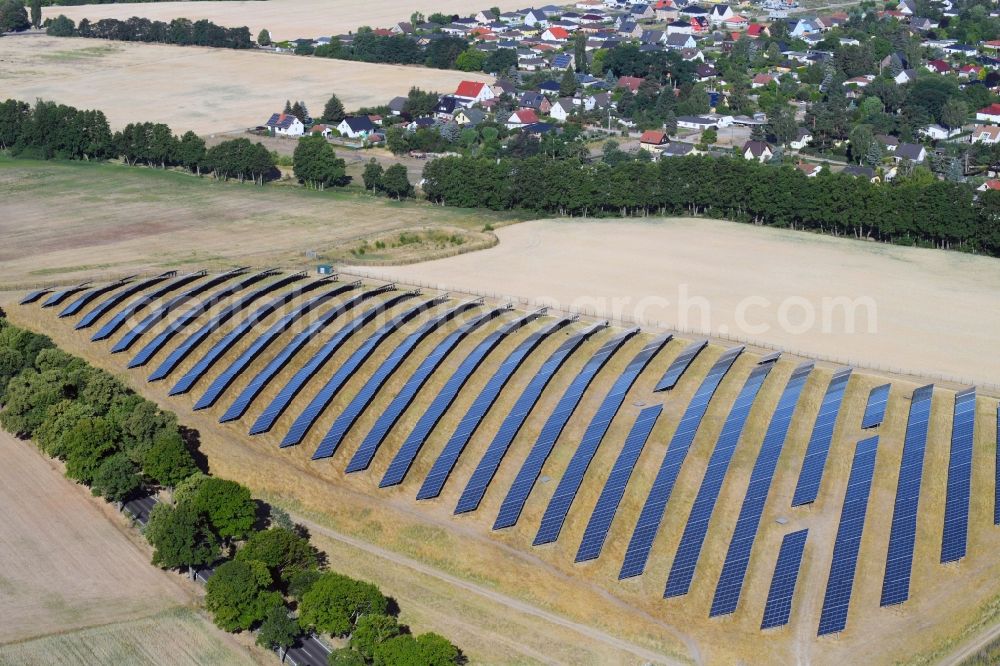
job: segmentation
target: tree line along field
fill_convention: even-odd
[[[953,386],[941,385],[935,393],[918,530],[911,600],[896,610],[878,609],[878,591],[886,550],[890,512],[869,510],[847,630],[834,640],[814,638],[854,442],[862,436],[859,424],[868,390],[884,379],[856,371],[849,385],[818,502],[807,509],[787,509],[818,405],[833,368],[823,365],[811,375],[794,416],[761,525],[737,614],[711,622],[705,617],[731,531],[770,415],[797,359],[783,358],[767,379],[754,406],[721,495],[690,594],[678,599],[662,600],[665,577],[713,445],[735,395],[759,356],[752,349],[739,359],[712,402],[680,476],[644,575],[619,583],[617,573],[634,521],[682,411],[722,348],[714,344],[699,357],[675,390],[664,396],[649,390],[684,344],[674,340],[640,376],[593,461],[557,542],[541,548],[530,545],[540,518],[575,446],[613,379],[650,336],[646,333],[630,341],[599,375],[570,420],[514,528],[494,533],[490,528],[504,491],[557,399],[586,359],[613,331],[597,334],[559,371],[526,422],[478,511],[453,518],[454,502],[505,411],[563,335],[547,340],[510,382],[465,451],[439,499],[416,503],[412,499],[432,461],[499,361],[542,323],[536,322],[502,343],[476,372],[430,436],[402,486],[379,490],[378,481],[408,431],[461,360],[487,333],[476,331],[444,362],[391,432],[368,472],[344,475],[342,470],[364,432],[387,407],[394,391],[380,391],[331,460],[310,461],[318,439],[411,326],[392,336],[345,386],[300,446],[278,449],[282,434],[319,388],[375,328],[370,324],[334,355],[267,435],[248,438],[245,431],[282,385],[326,338],[313,340],[258,398],[245,418],[220,427],[215,421],[228,404],[227,398],[206,412],[187,411],[200,392],[168,399],[169,382],[143,383],[147,371],[124,371],[125,354],[113,356],[46,312],[30,307],[13,307],[11,317],[34,328],[47,327],[57,341],[94,362],[121,374],[146,396],[180,411],[182,420],[197,428],[213,469],[270,497],[280,497],[319,517],[332,528],[601,629],[670,659],[772,663],[797,657],[816,664],[850,661],[863,652],[872,663],[892,663],[941,650],[980,618],[980,611],[995,595],[996,565],[989,556],[999,538],[991,526],[996,400],[980,398],[973,466],[969,556],[951,567],[938,565]],[[665,409],[634,472],[600,559],[575,566],[573,556],[591,511],[639,403],[662,402]],[[811,534],[789,627],[760,634],[760,616],[781,534],[808,526]],[[888,506],[894,494],[910,393],[917,383],[895,379],[878,454],[870,507]],[[445,333],[441,331],[424,340],[398,370],[406,378]],[[269,358],[265,353],[226,394],[231,399]],[[220,368],[246,349],[246,340],[228,352]],[[873,635],[879,640],[879,654],[869,652]],[[176,372],[183,373],[196,359],[187,359]]]

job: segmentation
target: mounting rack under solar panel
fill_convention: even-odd
[[[653,358],[674,337],[668,334],[655,339],[646,344],[621,373],[596,411],[561,478],[544,514],[532,545],[540,545],[553,542],[558,538],[567,515],[574,501],[588,469],[614,418],[623,404],[626,395]]]
[[[169,300],[155,309],[129,330],[111,348],[111,353],[119,353],[127,350],[145,333],[151,329],[158,323],[164,320],[168,314],[178,307],[182,305],[189,299],[193,298],[218,285],[228,281],[235,277],[242,275],[246,272],[247,268],[239,268],[228,272],[214,276],[183,293]],[[217,292],[225,294],[230,293],[232,287],[228,286]],[[209,300],[214,300],[215,295],[209,297]]]
[[[154,277],[131,284],[128,288],[113,294],[101,302],[80,319],[73,329],[77,330],[90,327],[109,310],[119,304],[127,298],[158,284],[164,280],[176,276],[176,271],[169,271]]]
[[[833,550],[833,555],[819,622],[818,635],[838,633],[845,628],[857,564],[876,458],[879,437],[875,436],[857,443]]]
[[[775,358],[753,368],[731,408],[713,450],[671,566],[664,594],[665,598],[684,595],[688,593],[697,565],[708,529],[725,477],[753,405],[766,378],[775,365]]]
[[[375,398],[378,393],[421,342],[434,332],[440,329],[460,315],[469,310],[480,307],[481,299],[461,304],[442,315],[426,322],[402,341],[379,366],[345,408],[337,417],[315,451],[313,459],[329,457],[333,455],[350,429]]]
[[[256,398],[270,382],[297,354],[306,344],[332,322],[366,301],[394,289],[394,285],[387,285],[362,293],[327,310],[313,321],[272,357],[265,367],[252,378],[220,418],[221,423],[241,418]],[[259,353],[287,330],[295,320],[319,304],[313,301],[326,300],[326,295],[322,295],[283,318],[255,340],[247,351],[213,382],[211,386],[195,405],[195,409],[206,407],[213,403],[224,388],[256,358]],[[402,298],[393,297],[360,315],[337,331],[333,336],[342,342],[359,328],[385,309],[416,294],[403,294]]]
[[[76,298],[61,311],[58,316],[62,318],[75,315],[84,307],[99,296],[114,290],[131,282],[137,275],[131,275],[114,282],[88,290]]]
[[[366,338],[341,366],[337,368],[332,377],[316,393],[313,398],[295,419],[280,443],[282,447],[295,445],[301,442],[305,435],[335,395],[382,343],[403,326],[425,312],[447,301],[447,297],[441,296],[425,300],[397,315]],[[339,331],[301,367],[256,421],[250,431],[251,434],[258,434],[271,428],[279,416],[302,389],[332,357],[347,339],[384,311],[390,302],[403,300],[397,297],[356,319]]]
[[[601,551],[635,465],[655,424],[663,409],[663,405],[654,405],[641,410],[631,428],[607,479],[586,527],[575,558],[577,563],[598,558]]]
[[[667,370],[654,389],[654,392],[658,392],[673,389],[694,360],[707,345],[707,340],[699,340],[690,344],[676,357]]]
[[[711,400],[719,385],[743,350],[742,345],[726,350],[716,361],[703,380],[687,407],[677,427],[659,468],[630,539],[619,575],[620,580],[642,574],[652,545],[663,517],[679,472]]]
[[[493,526],[494,530],[510,527],[517,522],[524,505],[540,474],[541,470],[569,419],[572,415],[594,378],[610,359],[624,344],[638,333],[640,329],[633,329],[617,336],[604,343],[579,372],[567,388],[542,428],[538,437],[508,491],[501,506]]]
[[[933,384],[915,389],[912,397],[904,442],[890,533],[885,573],[880,604],[882,607],[902,603],[908,599],[914,546],[915,542],[920,490],[929,423]]]
[[[401,484],[430,433],[457,396],[469,378],[489,354],[509,335],[541,316],[538,311],[521,317],[504,325],[498,330],[492,332],[463,360],[419,419],[393,458],[380,483],[380,488]]]
[[[776,469],[796,407],[805,384],[814,366],[813,362],[806,362],[796,368],[789,379],[771,419],[751,474],[749,483],[716,589],[709,617],[729,614],[735,612],[741,593],[760,522]]]
[[[388,406],[380,415],[352,456],[346,468],[346,472],[351,473],[367,469],[388,433],[413,401],[420,390],[445,359],[461,341],[478,328],[509,310],[509,305],[499,308],[495,308],[467,322],[440,341],[423,360],[398,391]]]
[[[542,393],[553,377],[573,353],[593,334],[607,325],[602,323],[574,335],[565,341],[556,351],[551,354],[525,388],[504,420],[469,480],[454,510],[455,515],[477,509],[502,460],[518,432],[537,403]]]
[[[808,532],[807,528],[784,535],[772,577],[761,623],[761,630],[787,625],[789,619],[796,585]]]
[[[569,324],[572,320],[565,317],[532,334],[504,359],[461,419],[428,473],[417,495],[418,500],[430,499],[438,496],[467,444],[511,377],[536,348],[553,333]]]
[[[168,354],[167,358],[146,379],[150,382],[163,379],[173,371],[194,349],[235,315],[266,295],[306,277],[306,273],[302,272],[284,277],[250,293],[224,309],[192,333]],[[258,322],[262,312],[266,315],[304,292],[302,288],[291,290],[257,311],[254,320]],[[313,288],[320,286],[326,282],[315,280]]]
[[[868,399],[866,409],[862,421],[862,428],[867,429],[879,426],[883,421],[890,392],[891,384],[885,384],[871,389]]]
[[[273,270],[267,270],[231,284],[207,297],[179,315],[141,349],[129,362],[127,368],[133,368],[143,366],[176,335],[185,329],[213,307],[238,292],[277,273]]]
[[[973,453],[974,429],[976,406],[976,389],[972,388],[961,392],[955,396],[951,445],[948,470],[943,533],[941,551],[941,563],[954,562],[966,555],[969,514],[971,473]]]
[[[792,508],[814,502],[818,495],[826,462],[828,457],[834,430],[848,382],[852,372],[849,367],[836,371],[832,377],[819,410],[803,461],[791,504]]]

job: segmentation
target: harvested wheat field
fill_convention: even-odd
[[[462,79],[492,81],[485,75],[427,68],[362,63],[251,51],[117,42],[79,38],[56,38],[39,35],[16,35],[0,39],[0,98],[12,97],[31,102],[39,98],[83,108],[103,110],[114,130],[132,122],[163,122],[179,133],[190,130],[200,134],[231,132],[261,125],[275,112],[280,112],[286,99],[302,100],[314,114],[319,114],[330,95],[335,92],[348,110],[385,104],[395,96],[405,95],[412,85],[444,93],[453,91]]]
[[[672,218],[646,221],[539,221],[499,229],[500,244],[483,252],[412,265],[362,271],[366,274],[441,287],[510,295],[607,317],[635,319],[675,329],[733,336],[842,362],[915,375],[952,377],[967,383],[1000,385],[1000,355],[996,354],[996,331],[1000,329],[1000,260],[951,252],[901,247],[704,219]],[[844,304],[855,304],[854,333]]]
[[[869,390],[886,379],[856,370],[847,385],[816,502],[789,506],[834,365],[819,362],[792,396],[783,438],[765,439],[801,358],[786,354],[769,369],[735,446],[688,593],[665,601],[662,594],[686,525],[734,402],[765,352],[749,347],[724,375],[690,444],[641,575],[619,581],[618,572],[641,510],[682,419],[725,347],[710,343],[669,392],[651,390],[689,340],[671,340],[634,376],[585,470],[554,542],[533,546],[537,530],[609,390],[654,335],[645,331],[624,342],[594,377],[554,443],[513,527],[491,529],[502,502],[555,406],[596,351],[622,331],[613,327],[593,331],[553,374],[511,442],[476,509],[456,516],[453,509],[504,419],[549,356],[591,323],[577,320],[548,333],[512,372],[464,446],[436,498],[414,500],[459,424],[509,357],[557,320],[554,312],[500,334],[524,313],[509,310],[453,339],[458,329],[500,303],[490,299],[412,339],[411,335],[467,298],[457,294],[373,338],[391,319],[435,295],[432,290],[399,301],[330,348],[334,333],[366,308],[406,293],[402,288],[372,296],[306,340],[250,403],[246,413],[220,425],[219,420],[248,385],[305,327],[297,324],[252,358],[213,405],[191,411],[214,378],[249,349],[257,333],[297,307],[298,299],[258,322],[252,333],[236,341],[186,393],[169,396],[173,384],[237,323],[221,326],[162,382],[144,379],[185,339],[186,330],[154,355],[146,367],[125,370],[132,353],[109,355],[110,340],[91,344],[90,333],[36,305],[9,306],[14,322],[50,333],[61,346],[116,374],[198,430],[213,473],[245,483],[261,496],[311,518],[311,529],[345,571],[381,581],[386,592],[403,600],[415,628],[455,634],[474,662],[492,663],[814,663],[812,664],[931,662],[997,618],[1000,533],[992,525],[997,401],[979,397],[972,461],[968,554],[955,564],[939,564],[955,384],[939,383],[933,397],[909,601],[892,609],[878,607],[893,503],[914,382],[894,378],[885,420],[875,431],[859,427]],[[875,432],[880,439],[847,626],[835,636],[816,637],[855,442]],[[710,620],[708,612],[754,467],[775,441],[781,443],[735,613]],[[576,564],[574,560],[584,532],[640,408],[662,404],[662,412],[638,457],[598,558]],[[778,549],[784,534],[810,530],[788,625],[764,632],[759,627]],[[361,471],[344,473],[360,445],[401,394],[412,398]],[[330,455],[313,461],[314,451],[368,385],[372,391]],[[285,438],[325,385],[339,387],[319,408],[300,441]],[[416,427],[450,385],[456,389],[424,436],[407,443]],[[417,444],[398,482],[383,483],[403,450]],[[283,389],[312,358],[320,358],[297,394]],[[325,310],[379,285],[371,281],[340,294]],[[451,383],[471,356],[488,349],[461,384]],[[262,434],[250,437],[247,430],[267,412],[277,415]],[[403,389],[422,367],[432,369],[424,381]],[[140,340],[140,345],[171,324],[166,319]],[[198,319],[205,323],[225,305],[219,303]],[[286,408],[268,408],[279,396],[289,396]],[[520,618],[526,613],[538,619],[526,625]]]
[[[136,16],[168,22],[174,18],[207,19],[226,27],[248,26],[254,38],[261,29],[269,29],[272,39],[281,40],[335,35],[355,31],[361,26],[389,27],[400,21],[409,21],[413,12],[422,12],[426,17],[435,12],[465,16],[496,6],[505,11],[521,8],[525,3],[512,0],[500,0],[482,5],[463,0],[381,0],[375,3],[355,3],[344,0],[269,0],[265,1],[222,1],[209,3],[177,2],[164,2],[130,5],[91,5],[46,7],[43,13],[44,19],[64,14],[77,22],[84,17],[92,21],[107,18],[125,19]]]

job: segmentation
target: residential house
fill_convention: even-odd
[[[796,150],[800,150],[806,147],[813,139],[812,133],[807,129],[800,127],[797,131],[795,138],[788,143],[790,147]]]
[[[951,65],[944,60],[936,59],[928,62],[925,67],[930,72],[943,75],[951,72]]]
[[[911,17],[916,14],[916,2],[913,0],[900,0],[897,5],[896,10],[898,12],[904,16]]]
[[[537,122],[523,126],[522,131],[526,134],[538,136],[544,134],[556,131],[556,127],[551,124],[542,122]]]
[[[415,31],[412,23],[403,21],[405,22],[398,22],[391,27],[390,30],[393,34],[411,34]]]
[[[392,115],[397,116],[401,115],[404,110],[408,100],[407,97],[397,96],[392,99],[388,104],[388,107]]]
[[[764,73],[756,74],[751,81],[751,88],[756,89],[768,86],[769,84],[778,80],[776,76]]]
[[[690,155],[694,155],[698,153],[692,144],[677,142],[671,142],[661,148],[660,153],[661,157],[681,157]]]
[[[575,59],[573,54],[564,54],[556,54],[552,59],[550,66],[553,69],[561,70],[572,69],[575,67]]]
[[[741,153],[746,160],[755,160],[762,163],[770,159],[773,155],[773,151],[769,144],[763,141],[750,140],[745,143],[741,149]]]
[[[559,27],[549,27],[540,36],[542,40],[557,42],[566,42],[569,38],[569,33],[565,28]]]
[[[703,63],[696,66],[696,76],[700,82],[705,82],[715,78],[719,75],[717,71],[711,64]]]
[[[721,24],[735,15],[731,7],[727,4],[715,4],[712,8],[709,14],[709,19],[712,24],[717,25]]]
[[[616,88],[623,88],[634,94],[637,92],[644,80],[643,78],[628,76],[622,76],[617,80]]]
[[[535,28],[543,29],[547,28],[549,23],[548,18],[544,12],[533,9],[523,16],[523,23],[527,26]]]
[[[640,136],[640,148],[654,154],[659,152],[668,142],[668,138],[666,132],[658,130],[647,130]]]
[[[867,179],[870,182],[874,183],[878,182],[878,178],[874,169],[868,166],[852,165],[848,165],[840,172],[843,174]]]
[[[551,102],[545,96],[538,92],[533,92],[529,91],[522,94],[518,103],[519,108],[532,110],[543,115],[548,114],[551,109]]]
[[[897,84],[902,85],[915,81],[917,77],[917,72],[913,69],[904,69],[897,74],[894,78],[894,80]]]
[[[887,152],[895,152],[900,143],[897,137],[883,134],[877,134],[874,138],[878,141]]]
[[[440,98],[434,110],[434,114],[439,118],[446,120],[452,120],[456,111],[466,106],[459,99],[452,95],[445,95]]]
[[[475,127],[482,123],[486,118],[487,114],[483,111],[477,108],[469,108],[461,109],[454,114],[454,120],[458,125],[463,126]]]
[[[703,116],[678,116],[677,121],[678,127],[683,128],[700,130],[702,131],[709,128],[718,128],[719,125],[716,119]]]
[[[749,27],[750,23],[749,19],[743,16],[736,14],[723,21],[722,25],[727,30],[732,30],[741,31],[745,30]]]
[[[939,23],[929,18],[919,17],[910,20],[910,25],[913,29],[924,32],[936,29],[939,27]]]
[[[747,26],[746,35],[751,38],[755,39],[764,36],[769,37],[771,33],[768,25],[757,23],[752,23]]]
[[[975,112],[977,120],[989,122],[995,124],[1000,123],[1000,103],[994,103]]]
[[[524,128],[526,126],[540,122],[534,110],[530,109],[518,109],[507,119],[506,126],[509,130]]]
[[[683,20],[678,20],[667,24],[666,31],[668,35],[679,34],[685,34],[689,35],[694,34],[695,31],[690,22]]]
[[[823,164],[811,164],[799,161],[795,167],[804,174],[808,178],[814,178],[819,175],[823,168]]]
[[[561,122],[565,122],[573,112],[575,109],[574,98],[566,97],[558,100],[553,104],[550,110],[549,115],[553,118]]]
[[[334,129],[324,124],[317,124],[312,126],[309,130],[310,135],[317,135],[322,136],[325,138],[329,138],[332,136]]]
[[[919,144],[907,143],[900,143],[894,152],[893,159],[898,162],[906,160],[916,163],[921,163],[926,159],[927,155],[926,149]]]
[[[552,80],[548,80],[539,84],[539,92],[550,97],[555,97],[559,95],[561,86],[559,81]]]
[[[469,105],[482,102],[497,97],[491,86],[482,82],[471,81],[463,80],[458,86],[453,96],[464,104]]]
[[[1000,191],[1000,180],[990,179],[991,180],[986,180],[983,184],[976,188],[978,192],[979,191]]]
[[[274,113],[264,125],[276,135],[282,136],[299,137],[304,134],[305,128],[302,122],[295,116],[291,114],[281,113]]]
[[[668,48],[680,50],[680,49],[695,48],[697,43],[693,36],[689,33],[674,33],[672,34],[668,34],[665,39],[665,44]]]
[[[366,138],[375,131],[375,127],[371,121],[367,116],[346,116],[337,127],[341,135],[351,138]]]
[[[820,27],[813,21],[809,19],[799,19],[790,31],[788,35],[794,38],[800,38],[821,32]]]
[[[948,139],[961,133],[962,131],[961,127],[948,129],[938,124],[932,124],[919,130],[921,134],[933,140],[937,140]]]
[[[647,20],[656,18],[656,13],[652,6],[645,4],[635,4],[630,7],[629,14],[633,20]]]
[[[970,137],[970,143],[995,144],[1000,143],[1000,126],[994,125],[977,125],[973,130]]]
[[[585,94],[580,97],[581,104],[586,112],[596,109],[603,109],[608,108],[611,104],[611,94],[607,92],[600,92],[602,93],[589,94]]]

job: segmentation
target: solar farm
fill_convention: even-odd
[[[961,636],[1000,590],[995,549],[1000,546],[1000,477],[997,396],[975,387],[928,384],[761,350],[621,326],[546,310],[522,311],[507,303],[352,278],[243,267],[220,273],[175,271],[33,291],[7,314],[115,373],[199,429],[210,465],[264,493],[285,497],[364,533],[373,511],[394,513],[382,529],[404,533],[413,525],[431,526],[446,536],[413,554],[609,631],[662,654],[664,663],[839,662],[864,654],[865,663],[912,661]],[[578,589],[598,605],[579,604]],[[372,531],[373,541],[396,538]]]

